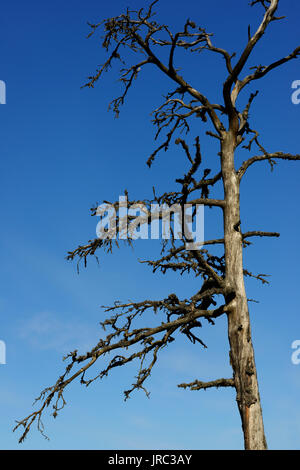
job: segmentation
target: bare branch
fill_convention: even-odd
[[[226,379],[222,378],[213,381],[205,382],[200,381],[196,380],[194,382],[188,383],[183,383],[178,385],[179,388],[190,388],[190,390],[199,390],[203,389],[206,390],[207,388],[211,388],[216,387],[214,388],[225,387],[234,387],[235,385],[234,379]]]
[[[248,277],[254,278],[262,282],[262,284],[269,284],[269,281],[264,278],[270,276],[266,274],[260,274],[256,275],[252,273],[245,269],[244,268],[243,273],[244,275]]]
[[[167,138],[150,156],[147,161],[147,164],[150,168],[156,156],[156,155],[159,151],[163,149],[166,151],[168,150],[171,139],[175,131],[181,123],[181,119],[179,116],[176,120],[175,124],[171,130],[167,133]]]
[[[210,199],[202,198],[198,198],[187,202],[190,204],[202,204],[209,207],[214,206],[222,208],[226,207],[225,206],[225,202],[224,200],[214,199],[208,198]]]
[[[239,131],[239,136],[242,136],[246,130],[247,134],[249,131],[248,119],[249,117],[249,111],[252,103],[254,99],[257,95],[258,93],[258,89],[255,93],[251,93],[247,104],[245,108],[241,114],[239,114],[240,122],[239,128],[238,133]],[[242,141],[242,139],[239,140]]]
[[[224,84],[223,91],[224,100],[226,108],[232,118],[234,112],[234,108],[235,102],[238,92],[239,83],[238,78],[240,73],[243,69],[252,51],[257,43],[264,33],[268,25],[272,20],[277,9],[279,0],[270,0],[269,5],[261,22],[258,28],[254,34],[249,40],[238,61],[229,75]],[[231,95],[231,88],[234,82],[236,83],[233,91]]]
[[[264,237],[280,237],[280,234],[277,232],[273,232],[255,231],[250,231],[252,232],[247,232],[241,235],[243,239],[255,236]]]
[[[235,56],[235,54],[231,55],[224,49],[213,46],[212,41],[211,43],[210,35],[206,33],[207,49],[220,54],[224,57],[226,64],[227,69],[230,74],[232,74],[233,70],[232,69],[231,59]]]
[[[256,156],[253,157],[243,162],[243,163],[239,169],[238,172],[239,179],[241,179],[245,173],[248,168],[253,164],[260,161],[268,161],[274,165],[276,163],[275,159],[280,159],[284,160],[295,161],[300,160],[300,155],[298,154],[294,155],[287,153],[281,152],[278,152],[274,153],[268,153],[264,155]]]
[[[260,65],[250,68],[255,69],[255,72],[247,76],[241,81],[239,81],[234,92],[234,96],[237,96],[240,92],[246,85],[252,81],[263,77],[272,70],[289,61],[298,57],[300,53],[300,45],[294,51],[285,57],[270,64],[271,65],[265,66]]]
[[[146,56],[146,60],[125,70],[128,75],[131,71],[131,77],[125,81],[126,88],[124,93],[118,100],[114,102],[114,109],[117,113],[118,106],[124,102],[124,98],[138,72],[139,68],[147,63],[151,63],[155,66],[194,98],[207,108],[207,112],[216,131],[221,135],[224,128],[215,111],[214,108],[205,95],[201,93],[184,80],[184,78],[178,74],[173,65],[174,53],[176,47],[183,47],[190,50],[202,42],[207,42],[208,35],[202,28],[198,28],[197,32],[193,33],[190,31],[196,28],[195,24],[188,20],[185,25],[184,31],[176,33],[173,37],[166,25],[160,25],[156,22],[148,20],[153,16],[152,9],[152,5],[144,17],[142,11],[129,11],[117,17],[108,19],[103,22],[96,25],[91,25],[93,34],[99,26],[103,24],[106,32],[103,43],[103,47],[108,51],[113,41],[116,45],[112,53],[104,64],[94,76],[89,77],[89,81],[86,86],[93,87],[95,83],[100,77],[111,65],[114,58],[122,60],[119,54],[120,48],[128,48],[134,53],[141,53]],[[168,65],[164,64],[153,51],[150,47],[150,41],[152,46],[168,46],[170,49]],[[154,36],[160,32],[167,32],[170,38],[170,42],[163,39],[157,40]],[[146,30],[146,35],[142,36],[142,30]],[[227,59],[227,64],[229,64],[229,55]],[[222,54],[226,57],[226,51]]]
[[[129,331],[132,319],[136,314],[133,317],[127,316],[127,322],[123,328],[116,328],[116,322],[119,316],[106,320],[104,324],[111,325],[115,332],[107,336],[106,340],[100,340],[97,346],[83,356],[78,356],[76,350],[67,356],[71,361],[67,366],[64,373],[52,387],[48,387],[42,392],[36,401],[41,401],[41,405],[39,409],[35,411],[21,421],[17,421],[14,431],[21,427],[25,428],[18,442],[23,442],[31,428],[32,424],[37,420],[38,430],[46,437],[43,431],[43,425],[41,419],[43,412],[51,403],[54,411],[52,416],[56,417],[58,412],[64,407],[66,403],[63,396],[66,387],[76,379],[81,376],[81,383],[87,386],[97,378],[101,378],[106,375],[110,369],[126,364],[136,358],[142,358],[141,367],[138,375],[137,380],[132,389],[125,391],[125,399],[135,388],[140,388],[144,389],[143,383],[149,375],[156,360],[158,350],[172,341],[171,334],[181,328],[183,333],[189,335],[189,330],[182,329],[183,325],[198,326],[202,325],[195,323],[196,319],[202,317],[216,318],[224,313],[225,304],[215,310],[205,311],[197,310],[192,303],[189,313],[181,315],[179,318],[167,323],[162,322],[159,326],[152,328],[145,328]],[[114,350],[119,349],[124,350],[137,343],[141,343],[142,349],[138,353],[134,353],[126,359],[124,356],[117,355],[111,360],[108,366],[93,379],[85,380],[85,374],[95,363],[99,358]],[[133,304],[117,305],[109,309],[128,307],[136,309],[138,313],[147,307],[147,301],[139,304]],[[148,368],[142,368],[145,356],[153,350],[153,359]],[[74,365],[83,363],[87,361],[87,363],[79,368],[71,377],[67,377]],[[174,305],[174,301],[171,297],[168,302],[164,302],[164,307],[172,310],[172,302]],[[163,339],[153,342],[153,336],[160,333],[164,333]],[[112,339],[122,334],[124,337],[117,342],[111,343]],[[192,340],[196,341],[192,335]],[[153,303],[149,306],[153,307]]]

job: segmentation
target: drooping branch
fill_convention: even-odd
[[[165,102],[153,111],[154,117],[153,122],[158,128],[155,138],[157,138],[161,131],[169,125],[175,118],[179,118],[183,122],[186,129],[188,132],[189,128],[187,122],[188,118],[193,115],[200,118],[203,122],[207,122],[206,114],[210,108],[199,104],[197,100],[193,100],[188,103],[184,102],[183,100],[183,96],[186,90],[178,87],[174,92],[168,95]],[[217,104],[212,104],[212,108],[221,112],[222,113],[226,112],[224,106]],[[176,93],[181,93],[182,98],[170,98]]]
[[[112,108],[117,118],[119,115],[119,110],[120,106],[124,104],[126,96],[134,80],[138,78],[138,74],[143,66],[152,62],[148,59],[146,59],[133,66],[128,69],[121,69],[121,75],[119,80],[124,84],[125,89],[122,95],[112,100],[109,105],[108,110]]]
[[[88,256],[96,256],[96,251],[101,248],[108,252],[112,251],[113,245],[119,246],[119,241],[123,241],[131,246],[134,239],[135,230],[140,226],[145,225],[152,230],[152,223],[156,220],[161,220],[163,224],[167,221],[170,231],[169,235],[171,244],[170,253],[173,253],[175,239],[187,237],[188,230],[186,226],[188,217],[191,217],[190,224],[195,220],[197,212],[193,211],[191,216],[186,215],[186,205],[194,208],[200,205],[225,208],[225,200],[209,198],[210,191],[222,177],[221,171],[208,179],[211,169],[205,168],[202,176],[197,176],[202,160],[199,138],[197,135],[194,146],[195,150],[193,155],[186,141],[180,138],[176,139],[176,144],[181,146],[190,164],[190,168],[184,176],[175,180],[181,185],[181,190],[168,192],[158,196],[153,187],[153,200],[129,200],[128,192],[118,201],[112,202],[106,201],[100,206],[92,207],[91,216],[101,216],[111,209],[113,214],[109,220],[111,228],[101,227],[101,233],[98,237],[80,246],[74,250],[68,252],[67,259],[72,260],[78,257],[78,263],[83,259],[85,267]],[[195,262],[191,264],[191,255],[186,255],[185,264],[177,267],[173,264],[168,266],[175,270],[182,269],[181,273],[186,270],[195,269]],[[175,224],[175,214],[179,214],[179,218],[181,225],[180,233],[175,234],[170,225],[173,220]],[[223,240],[216,240],[201,241],[201,245],[210,245],[223,243]],[[131,207],[142,214],[137,217],[130,212]],[[206,271],[197,261],[199,274]],[[190,199],[195,192],[200,192],[200,198]],[[121,206],[125,211],[125,215],[121,215]],[[160,268],[166,269],[164,265]]]
[[[150,20],[153,15],[152,8],[156,2],[152,2],[147,12],[127,10],[126,13],[91,26],[91,36],[100,26],[104,25],[105,34],[102,46],[108,51],[114,42],[116,44],[107,60],[94,76],[89,77],[89,80],[85,86],[92,87],[105,71],[112,65],[113,59],[117,58],[125,63],[120,54],[121,48],[131,50],[134,54],[139,53],[147,57],[144,60],[124,69],[120,79],[125,85],[125,91],[123,95],[112,103],[118,115],[118,108],[122,104],[127,93],[133,82],[145,65],[150,63],[155,66],[183,90],[199,102],[205,109],[217,133],[222,134],[224,127],[216,112],[216,106],[211,104],[207,97],[192,86],[178,73],[174,66],[174,55],[176,47],[182,47],[192,52],[197,50],[197,45],[203,43],[204,47],[222,54],[225,58],[227,66],[230,70],[230,56],[226,51],[213,47],[208,33],[202,28],[197,28],[195,24],[189,20],[186,21],[183,31],[172,34],[166,25],[159,25],[156,21]],[[169,46],[169,58],[166,64],[162,62],[152,48],[157,46]],[[169,39],[157,38],[158,33],[167,35]]]
[[[208,251],[203,249],[199,250],[188,250],[184,247],[180,247],[176,249],[170,249],[168,254],[157,260],[144,260],[139,262],[145,263],[152,268],[154,274],[158,269],[164,274],[170,270],[179,272],[181,275],[186,272],[188,273],[193,272],[195,277],[202,276],[204,279],[213,277],[214,281],[214,285],[222,290],[224,284],[222,284],[225,271],[224,262],[224,256],[221,257],[209,254]],[[223,240],[216,240],[209,244],[223,243]],[[214,271],[214,275],[212,274],[212,270]]]
[[[182,201],[183,193],[177,193],[171,194],[167,193],[160,198],[155,199],[154,202],[159,201],[158,203],[169,204],[169,207],[162,206],[158,212],[151,213],[151,204],[153,201],[130,201],[128,204],[129,209],[134,206],[145,212],[145,215],[137,217],[130,215],[125,216],[129,224],[125,227],[127,230],[127,235],[124,237],[124,218],[116,214],[114,235],[110,238],[96,238],[83,245],[79,245],[76,249],[68,252],[66,259],[71,261],[78,257],[78,263],[83,259],[85,267],[89,256],[96,256],[97,249],[104,249],[107,253],[111,253],[114,245],[119,246],[120,241],[132,245],[133,240],[132,233],[136,226],[147,225],[151,225],[153,218],[163,221],[165,217],[170,217],[170,222],[174,217],[174,213],[168,208],[177,203],[179,207],[178,209],[186,203],[191,206],[204,205],[211,207],[224,207],[224,201],[207,198],[200,198],[192,200],[188,200]],[[203,241],[202,245],[211,245],[221,243],[224,241],[216,239],[214,240]],[[119,209],[119,202],[109,203],[116,211]],[[170,243],[174,242],[174,233],[170,229]],[[92,208],[92,215],[96,215],[98,208]],[[122,239],[117,238],[117,234],[122,235]],[[176,197],[177,195],[181,197],[177,201]],[[183,231],[182,236],[185,236]]]
[[[168,254],[156,260],[140,260],[140,263],[144,263],[153,268],[153,274],[159,269],[164,275],[169,269],[175,271],[179,270],[181,274],[192,271],[195,273],[196,277],[200,275],[209,275],[210,274],[199,262],[194,260],[195,257],[193,253],[194,250],[188,251],[187,252],[185,244],[177,248],[171,248],[168,250]],[[222,274],[224,274],[224,268],[222,264],[222,258],[218,257],[214,257],[202,249],[202,252],[207,254],[207,260],[211,266]],[[216,239],[214,240],[207,240],[202,243],[203,246],[208,245],[224,244],[224,239]],[[218,265],[216,262],[217,259]]]
[[[36,400],[41,402],[41,407],[22,420],[17,422],[14,431],[23,426],[24,430],[18,442],[23,442],[35,421],[37,421],[38,430],[46,437],[42,420],[42,416],[46,408],[52,403],[53,414],[54,418],[66,404],[64,394],[66,387],[80,377],[80,383],[87,386],[94,381],[107,375],[113,368],[122,366],[135,359],[140,359],[140,367],[136,381],[131,389],[124,392],[126,400],[134,389],[142,389],[148,394],[144,386],[144,382],[149,375],[157,359],[157,355],[159,351],[173,341],[172,334],[178,331],[185,335],[193,342],[200,341],[190,330],[195,327],[201,327],[201,323],[197,319],[202,318],[217,318],[225,312],[226,304],[214,310],[198,310],[194,300],[189,306],[185,302],[181,302],[172,294],[162,302],[146,301],[138,303],[118,304],[106,309],[109,311],[122,308],[122,313],[103,321],[103,327],[111,326],[113,333],[109,334],[105,340],[100,339],[97,345],[89,352],[79,356],[75,350],[65,357],[70,361],[65,370],[54,385],[43,390]],[[163,322],[156,327],[148,328],[131,329],[131,324],[134,318],[149,308],[166,310],[171,314],[177,314],[177,318],[172,321]],[[96,362],[99,358],[119,349],[123,351],[136,344],[140,344],[141,349],[126,357],[117,353],[106,367],[91,379],[86,380],[85,376],[87,372]],[[145,357],[152,352],[152,360],[148,366],[144,366]],[[125,315],[125,322],[123,326],[117,326],[117,321]],[[78,364],[78,370],[69,377],[71,370]],[[161,338],[154,340],[154,336],[163,333]],[[119,341],[114,341],[120,336]]]
[[[169,131],[166,136],[166,140],[151,154],[147,161],[147,165],[150,167],[159,151],[163,149],[165,151],[167,151],[172,138],[177,128],[185,128],[187,132],[189,129],[187,122],[180,117],[177,117],[177,118],[174,125]],[[155,138],[157,138],[157,134]]]

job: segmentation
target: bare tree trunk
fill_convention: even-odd
[[[245,448],[253,450],[262,449],[267,449],[267,445],[264,430],[261,405],[260,400],[251,334],[248,306],[244,283],[243,268],[243,255],[242,234],[240,228],[240,211],[239,180],[234,167],[234,153],[236,145],[236,130],[231,129],[221,144],[222,162],[222,168],[225,198],[224,217],[225,253],[226,261],[226,278],[228,282],[226,288],[229,292],[235,292],[235,297],[230,304],[230,309],[227,314],[228,320],[228,334],[230,346],[230,359],[233,371],[236,393],[236,398],[242,422]]]

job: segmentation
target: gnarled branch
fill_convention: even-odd
[[[194,382],[188,383],[183,383],[178,385],[179,388],[190,388],[190,390],[205,390],[208,388],[230,387],[235,387],[234,379],[233,378],[229,379],[222,378],[220,379],[219,379],[207,382],[204,382],[196,380]]]

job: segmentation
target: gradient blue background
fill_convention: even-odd
[[[130,92],[118,120],[107,109],[109,101],[120,93],[116,69],[103,77],[94,90],[80,87],[105,59],[98,35],[86,40],[88,24],[119,14],[127,6],[139,8],[145,5],[144,1],[21,1],[2,4],[0,24],[1,78],[7,85],[7,104],[0,106],[1,152],[1,202],[0,338],[7,344],[7,365],[0,365],[0,449],[168,449],[238,449],[243,447],[241,427],[233,390],[191,392],[176,388],[176,384],[197,379],[208,380],[230,375],[225,319],[221,318],[214,327],[205,324],[200,336],[209,347],[205,351],[181,338],[164,351],[147,384],[151,394],[150,400],[140,391],[124,404],[122,391],[130,387],[137,365],[112,371],[111,376],[86,388],[74,383],[65,394],[68,404],[55,421],[46,413],[44,421],[50,441],[45,441],[35,428],[21,447],[17,442],[19,433],[11,433],[15,421],[30,413],[33,400],[43,388],[52,384],[63,369],[62,355],[77,347],[83,352],[94,344],[102,331],[98,322],[104,318],[100,305],[111,305],[114,300],[162,298],[175,291],[184,297],[194,294],[200,283],[189,276],[155,275],[137,260],[159,252],[157,242],[141,241],[135,250],[123,248],[110,255],[101,255],[99,268],[93,258],[78,276],[75,263],[65,261],[67,251],[95,237],[96,218],[90,217],[89,208],[104,199],[114,200],[127,189],[133,198],[151,197],[153,183],[160,189],[176,189],[175,179],[185,170],[185,157],[175,149],[161,153],[150,171],[144,163],[154,148],[150,111],[162,103],[162,96],[175,87],[151,67],[144,70]],[[300,367],[291,363],[291,343],[300,337],[299,304],[299,163],[280,162],[271,174],[268,164],[258,163],[250,169],[242,185],[242,229],[280,231],[281,239],[259,239],[245,251],[245,267],[253,272],[272,274],[270,286],[263,286],[255,280],[247,281],[248,296],[261,302],[250,304],[253,335],[267,438],[271,449],[300,449]],[[300,79],[299,60],[295,60],[273,72],[244,93],[241,103],[246,102],[250,90],[261,89],[251,110],[252,124],[262,134],[262,142],[269,151],[299,152],[299,106],[291,103],[292,81]],[[181,27],[187,17],[213,32],[215,44],[240,53],[246,41],[248,23],[254,28],[262,14],[262,7],[250,8],[246,0],[204,2],[161,0],[157,8],[159,20],[168,23],[175,29]],[[281,1],[280,13],[287,16],[287,20],[272,23],[248,65],[267,64],[291,52],[298,44],[300,6],[297,0]],[[176,63],[183,68],[182,73],[213,102],[220,100],[220,87],[225,77],[222,57],[207,53],[202,55],[178,54]],[[195,120],[191,135],[200,134],[205,167],[217,168],[217,144],[205,135],[206,128],[200,120]],[[206,212],[205,236],[209,238],[221,235],[220,213],[216,210]],[[236,158],[240,161],[253,155],[241,150]]]

